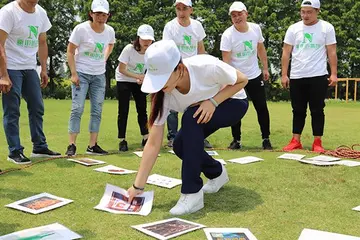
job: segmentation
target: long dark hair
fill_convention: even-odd
[[[138,53],[141,49],[140,40],[140,38],[138,35],[135,40],[132,42],[134,48]]]
[[[151,94],[151,110],[149,119],[148,123],[150,128],[152,127],[155,121],[158,117],[161,118],[163,114],[164,95],[164,93],[161,89],[160,91],[155,93]],[[180,60],[177,66],[175,67],[174,72],[177,71],[179,66],[182,61],[180,57]]]

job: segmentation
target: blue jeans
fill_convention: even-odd
[[[193,117],[199,106],[189,107],[184,113],[182,117],[181,128],[176,136],[173,145],[173,149],[175,153],[182,161],[182,182],[181,193],[186,194],[197,193],[203,186],[203,182],[200,176],[201,172],[209,179],[213,179],[219,176],[222,172],[221,164],[210,156],[207,153],[204,149],[204,139],[219,129],[231,126],[240,121],[246,113],[248,108],[248,101],[245,99],[232,99],[230,98],[221,103],[216,109],[210,121],[205,124],[197,124],[198,117],[194,118]]]
[[[178,112],[171,110],[170,109],[170,113],[167,118],[167,126],[168,130],[167,139],[170,140],[174,140],[175,137],[178,131]]]
[[[27,104],[29,123],[30,126],[31,140],[33,144],[33,151],[37,151],[48,147],[47,145],[45,136],[43,130],[43,123],[44,107],[41,90],[39,77],[36,70],[8,70],[8,73],[13,85],[10,92],[2,95],[3,119],[3,124],[6,137],[10,154],[10,155],[15,151],[23,152],[24,147],[20,144],[19,129],[20,105],[22,95]]]
[[[98,133],[99,131],[101,121],[102,107],[104,101],[106,81],[105,80],[105,74],[97,75],[91,75],[83,73],[78,72],[78,76],[80,81],[80,86],[78,87],[72,84],[72,105],[70,118],[69,123],[69,133],[80,133],[80,127],[81,117],[84,110],[85,101],[88,90],[90,99],[91,107],[89,130],[90,133]]]

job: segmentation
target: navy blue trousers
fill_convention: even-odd
[[[202,188],[203,184],[202,178],[200,176],[202,172],[209,179],[213,179],[217,177],[221,174],[222,170],[221,164],[210,156],[207,153],[204,149],[204,139],[219,129],[232,126],[238,122],[246,114],[248,107],[248,101],[245,99],[234,99],[230,98],[219,105],[216,109],[211,120],[205,124],[197,124],[198,117],[193,119],[193,116],[199,106],[189,107],[182,116],[181,127],[175,138],[173,145],[173,149],[175,153],[182,161],[182,185],[181,192],[184,194],[189,194],[198,192]]]

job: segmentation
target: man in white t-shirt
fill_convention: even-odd
[[[46,32],[51,28],[51,24],[44,9],[37,4],[38,1],[31,0],[19,0],[11,2],[3,7],[0,11],[0,44],[5,47],[7,62],[7,67],[9,78],[4,80],[10,81],[11,87],[10,91],[2,96],[4,129],[9,147],[9,153],[8,160],[18,164],[28,164],[32,162],[23,154],[23,147],[20,142],[19,133],[20,100],[22,95],[27,103],[31,136],[33,144],[33,150],[31,156],[36,157],[48,157],[57,156],[61,154],[49,150],[43,130],[43,121],[44,107],[41,90],[48,84],[47,65],[48,50],[46,39]],[[36,69],[36,56],[38,52],[41,68],[41,85]]]
[[[267,81],[269,78],[268,63],[266,50],[264,44],[264,40],[261,29],[259,25],[251,22],[247,22],[248,13],[246,7],[242,2],[236,1],[230,7],[229,12],[233,25],[224,31],[221,40],[220,49],[222,52],[223,61],[231,65],[243,73],[248,77],[249,81],[245,88],[247,93],[250,97],[256,110],[259,123],[262,135],[262,146],[264,150],[271,150],[272,146],[269,138],[270,134],[270,119],[266,101],[265,87],[264,80]],[[237,124],[231,127],[233,139],[229,146],[230,149],[241,149],[241,120]],[[262,63],[263,71],[259,68],[258,57]]]
[[[326,94],[328,86],[335,86],[337,83],[337,65],[336,42],[335,31],[333,25],[317,18],[320,11],[320,0],[303,0],[301,6],[300,12],[302,20],[290,26],[286,33],[283,49],[282,60],[282,77],[281,81],[284,88],[290,87],[290,94],[293,111],[293,137],[289,144],[282,149],[285,151],[291,151],[297,149],[302,149],[302,145],[300,139],[305,123],[307,104],[309,104],[312,120],[312,125],[314,140],[312,147],[312,151],[319,152],[325,152],[320,138],[323,136],[325,117],[324,112]],[[290,78],[287,76],[290,54],[292,55]],[[329,62],[331,71],[329,81],[327,78],[328,73],[327,68],[327,58]]]
[[[176,13],[177,17],[172,20],[165,25],[163,32],[163,40],[173,40],[179,48],[181,55],[183,59],[200,54],[206,54],[206,53],[203,41],[206,35],[204,29],[200,21],[195,20],[190,17],[193,11],[192,4],[192,0],[176,0],[175,4]],[[173,147],[173,141],[177,133],[178,129],[178,113],[172,109],[167,119],[168,135],[167,134],[168,141],[168,147]],[[212,147],[210,143],[206,139],[204,142],[204,146],[208,148]]]

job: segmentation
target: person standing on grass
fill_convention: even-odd
[[[3,124],[9,150],[8,160],[18,164],[30,164],[31,160],[26,157],[23,152],[24,147],[20,144],[19,129],[19,123],[21,95],[25,100],[27,105],[31,137],[33,145],[33,149],[31,157],[50,157],[59,156],[60,154],[49,149],[46,140],[43,130],[43,125],[44,105],[42,97],[41,88],[45,88],[48,83],[47,67],[48,49],[46,32],[52,27],[45,10],[37,4],[39,0],[17,0],[9,3],[0,9],[0,45],[5,48],[6,55],[2,54],[7,61],[2,63],[2,77],[1,81],[3,114]],[[41,66],[40,79],[37,70],[37,62],[36,58],[37,52]]]
[[[206,53],[203,41],[206,35],[204,29],[202,25],[199,21],[195,20],[190,17],[193,11],[192,4],[192,0],[176,0],[175,5],[176,15],[177,17],[172,20],[165,25],[163,32],[163,40],[173,40],[177,45],[181,53],[183,59],[199,54],[206,54]],[[168,142],[167,146],[172,148],[174,139],[177,133],[178,127],[178,113],[172,109],[167,119],[168,135],[167,134]],[[211,144],[205,139],[204,142],[204,147],[208,148],[212,148]]]
[[[148,177],[161,149],[165,123],[168,113],[172,109],[183,113],[180,129],[174,140],[173,150],[182,161],[182,180],[181,195],[177,203],[169,212],[174,215],[180,215],[195,212],[204,207],[203,193],[216,193],[229,179],[225,167],[219,162],[213,159],[203,148],[203,140],[221,128],[232,126],[244,116],[248,108],[248,103],[243,89],[247,83],[247,77],[239,71],[215,57],[208,55],[199,55],[188,58],[182,60],[180,52],[175,42],[171,40],[162,40],[151,45],[145,53],[145,65],[147,69],[141,90],[148,93],[153,93],[152,100],[152,105],[149,123],[151,127],[148,141],[145,146],[141,163],[133,186],[128,189],[130,203],[136,195],[143,193],[143,191]],[[202,171],[209,180],[204,186],[200,176]]]
[[[223,61],[231,65],[249,77],[249,81],[245,88],[247,93],[250,97],[256,110],[259,123],[262,135],[262,146],[264,150],[271,150],[272,146],[269,138],[270,134],[270,118],[266,100],[264,80],[268,82],[269,78],[268,63],[266,50],[264,44],[264,40],[260,26],[258,24],[247,22],[248,13],[245,5],[241,2],[234,2],[230,7],[229,12],[233,25],[227,29],[226,29],[221,38],[220,49],[222,52]],[[231,127],[233,139],[229,146],[229,149],[241,149],[241,120],[237,124]],[[263,71],[259,68],[258,59],[260,59],[263,69]]]
[[[84,107],[87,91],[89,93],[91,108],[89,128],[90,136],[89,145],[86,151],[87,154],[107,154],[108,152],[104,150],[97,144],[98,134],[100,126],[102,111],[102,106],[104,101],[106,81],[105,76],[105,70],[106,62],[113,49],[115,41],[115,33],[113,28],[106,24],[109,16],[109,3],[105,0],[94,0],[91,6],[91,10],[89,14],[89,21],[84,22],[76,26],[70,37],[67,52],[68,62],[71,73],[72,89],[72,105],[69,123],[69,144],[65,155],[72,156],[76,154],[76,140],[77,136],[80,131],[80,122]]]
[[[147,123],[148,123],[146,94],[141,91],[141,85],[144,78],[145,69],[144,66],[144,55],[147,48],[151,45],[154,40],[154,29],[149,25],[144,24],[139,27],[137,31],[137,39],[131,44],[129,44],[124,48],[119,57],[119,65],[116,71],[118,106],[118,118],[117,122],[118,126],[118,137],[120,140],[119,147],[119,151],[128,151],[127,141],[125,139],[128,115],[129,111],[130,95],[132,94],[134,98],[138,115],[138,122],[141,134],[143,137],[141,145],[145,146],[148,136],[148,130]]]
[[[288,145],[283,148],[284,151],[291,151],[297,149],[302,149],[301,136],[305,124],[307,104],[309,104],[312,120],[312,127],[314,139],[312,147],[312,151],[319,152],[324,152],[321,139],[323,135],[325,119],[324,111],[326,94],[329,86],[335,86],[337,83],[337,64],[336,41],[335,31],[333,25],[323,20],[318,19],[318,15],[320,11],[320,0],[303,0],[301,6],[300,12],[302,20],[290,26],[287,31],[285,36],[282,57],[282,74],[281,83],[284,88],[290,87],[290,91],[291,103],[293,111],[293,137]],[[287,76],[290,53],[292,56],[290,78]],[[328,81],[327,77],[328,73],[327,68],[327,57],[330,63],[331,73]]]

